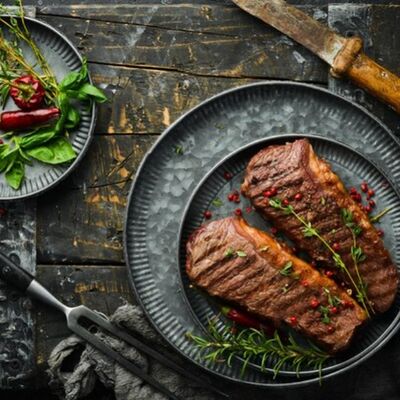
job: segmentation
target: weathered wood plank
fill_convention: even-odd
[[[43,19],[63,31],[88,57],[91,62],[171,70],[200,75],[214,76],[287,79],[322,82],[326,82],[326,66],[306,49],[294,43],[278,32],[235,7],[208,6],[209,12],[202,5],[164,6],[138,7],[138,24],[100,21],[92,19],[70,18],[54,16],[48,17],[44,15]],[[163,24],[173,12],[176,27],[180,25],[180,20],[187,25],[194,19],[204,21],[214,20],[222,33],[201,33],[190,30],[171,29]],[[151,20],[155,14],[163,15],[165,11],[166,17],[160,19],[160,25],[155,26],[142,22]],[[103,9],[103,13],[109,11],[111,18],[116,16],[109,8]],[[312,14],[316,9],[306,8]],[[322,19],[326,17],[326,13],[321,15]],[[135,10],[132,20],[136,18]]]
[[[224,90],[250,82],[250,79],[233,79],[213,77],[209,78],[190,75],[182,73],[120,67],[92,64],[90,68],[95,82],[106,91],[109,101],[99,107],[99,113],[96,132],[101,133],[121,133],[125,134],[140,133],[160,133],[183,113],[209,97]]]
[[[30,4],[44,6],[68,5],[72,2],[69,0],[40,0],[39,2],[36,0],[25,0],[25,4]],[[232,4],[232,0],[196,0],[196,4],[207,5],[222,5],[228,6]],[[326,5],[332,2],[329,0],[308,0],[306,4],[313,5]],[[101,3],[110,5],[125,4],[130,3],[126,0],[110,0],[106,2],[102,1]],[[135,4],[139,5],[159,3],[163,2],[152,0],[135,0]],[[368,4],[392,4],[393,0],[369,0]],[[177,4],[185,4],[190,3],[190,0],[168,0],[164,3]],[[99,1],[93,0],[85,0],[84,3],[88,5],[95,5],[99,3]],[[305,4],[303,0],[291,0],[288,3],[299,5]],[[335,3],[349,3],[349,0],[335,0]],[[352,0],[352,3],[365,3],[365,0]],[[74,2],[79,4],[78,0]]]
[[[122,234],[126,200],[132,178],[145,152],[154,141],[156,137],[148,136],[139,137],[133,136],[116,135],[116,136],[97,136],[88,154],[79,168],[64,184],[38,199],[38,218],[37,235],[38,263],[123,263],[122,240]]]
[[[165,5],[160,2],[153,2],[149,4],[138,4],[117,4],[111,8],[105,4],[88,5],[84,4],[74,4],[66,6],[58,5],[41,7],[37,15],[68,17],[108,22],[116,22],[120,24],[138,25],[150,27],[196,33],[209,33],[222,36],[236,37],[240,34],[248,36],[265,35],[266,25],[248,15],[230,1],[225,5],[215,1],[198,2],[179,4],[175,1]],[[302,8],[322,21],[326,21],[326,6],[314,7],[302,4]]]
[[[97,311],[110,315],[122,304],[134,302],[129,286],[126,267],[122,266],[106,266],[102,267],[84,266],[50,266],[37,266],[37,279],[42,282],[52,293],[62,301],[71,306],[83,304]],[[65,322],[65,318],[62,314],[39,303],[35,303],[36,317],[37,347],[36,360],[41,379],[46,379],[43,373],[47,366],[46,362],[51,351],[62,339],[70,334]]]

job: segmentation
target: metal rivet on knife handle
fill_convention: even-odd
[[[298,9],[281,0],[231,0],[247,12],[267,23],[309,49],[332,67],[331,72],[333,76],[338,77],[346,76],[356,84],[393,108],[396,112],[400,113],[400,78],[365,55],[362,49],[362,42],[360,38],[346,38],[338,34]]]

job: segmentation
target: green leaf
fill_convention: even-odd
[[[65,128],[70,129],[72,129],[79,125],[80,119],[80,115],[78,111],[75,107],[71,106],[70,106],[68,110],[67,115],[65,122]]]
[[[8,99],[9,93],[9,86],[7,85],[3,85],[0,90],[0,106],[3,107],[4,107]]]
[[[16,161],[8,172],[6,172],[5,177],[7,182],[13,189],[18,190],[21,184],[25,174],[24,163],[20,161]]]
[[[306,237],[310,237],[317,236],[317,232],[315,228],[313,228],[310,222],[307,222],[305,227],[303,229],[303,235]]]
[[[19,142],[19,146],[24,149],[29,149],[43,144],[54,138],[56,134],[54,127],[45,127],[24,136],[20,138]]]
[[[221,199],[217,197],[218,198],[215,198],[212,202],[212,204],[216,207],[220,207],[224,204],[222,200]]]
[[[284,266],[283,268],[279,270],[279,273],[284,276],[290,276],[293,271],[293,265],[292,261],[288,261]]]
[[[321,321],[326,324],[329,324],[331,321],[329,315],[330,312],[328,307],[324,306],[321,305],[319,309],[322,315]]]
[[[281,209],[282,207],[281,201],[278,199],[270,199],[269,201],[269,205],[272,207],[277,209]]]
[[[241,250],[237,250],[239,251],[236,251],[236,255],[239,257],[246,257],[247,255],[247,253]]]
[[[66,75],[59,85],[61,91],[65,92],[67,90],[73,90],[78,89],[81,85],[87,81],[88,77],[87,60],[83,58],[81,69],[77,72],[72,72]]]
[[[184,154],[184,150],[182,146],[180,145],[176,145],[174,148],[174,152],[179,155],[183,155]]]
[[[224,255],[224,257],[230,258],[231,257],[234,255],[234,251],[230,246],[226,251]]]
[[[363,262],[366,258],[366,257],[361,248],[361,247],[352,246],[351,249],[351,255],[354,262],[357,263]]]
[[[88,83],[85,83],[80,87],[78,91],[81,96],[85,96],[84,95],[88,96],[98,103],[103,103],[107,101],[107,98],[102,90]]]
[[[28,155],[44,163],[51,164],[59,164],[68,162],[76,158],[76,154],[72,147],[71,143],[65,138],[61,137],[47,144],[42,146],[36,147],[27,151]]]

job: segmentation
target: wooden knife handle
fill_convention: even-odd
[[[356,84],[392,107],[396,112],[400,113],[400,78],[394,74],[378,64],[367,56],[361,51],[356,57],[344,74]]]
[[[343,47],[335,59],[331,69],[331,74],[336,77],[341,77],[345,76],[356,84],[393,108],[396,112],[400,113],[400,78],[394,74],[378,64],[367,56],[362,50],[363,46],[361,38],[357,37],[347,38]]]

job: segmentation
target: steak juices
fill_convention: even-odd
[[[241,192],[249,198],[256,209],[295,242],[296,247],[307,251],[313,259],[335,271],[337,275],[351,290],[347,291],[309,264],[298,258],[286,247],[264,232],[251,227],[241,218],[231,217],[211,222],[195,231],[187,244],[186,272],[194,283],[212,295],[236,304],[255,315],[278,324],[283,322],[310,338],[332,354],[344,350],[349,344],[357,329],[371,314],[387,310],[393,302],[398,284],[397,271],[377,232],[365,214],[347,193],[341,181],[331,170],[328,164],[318,158],[307,140],[299,140],[283,145],[271,146],[257,153],[248,164]]]

